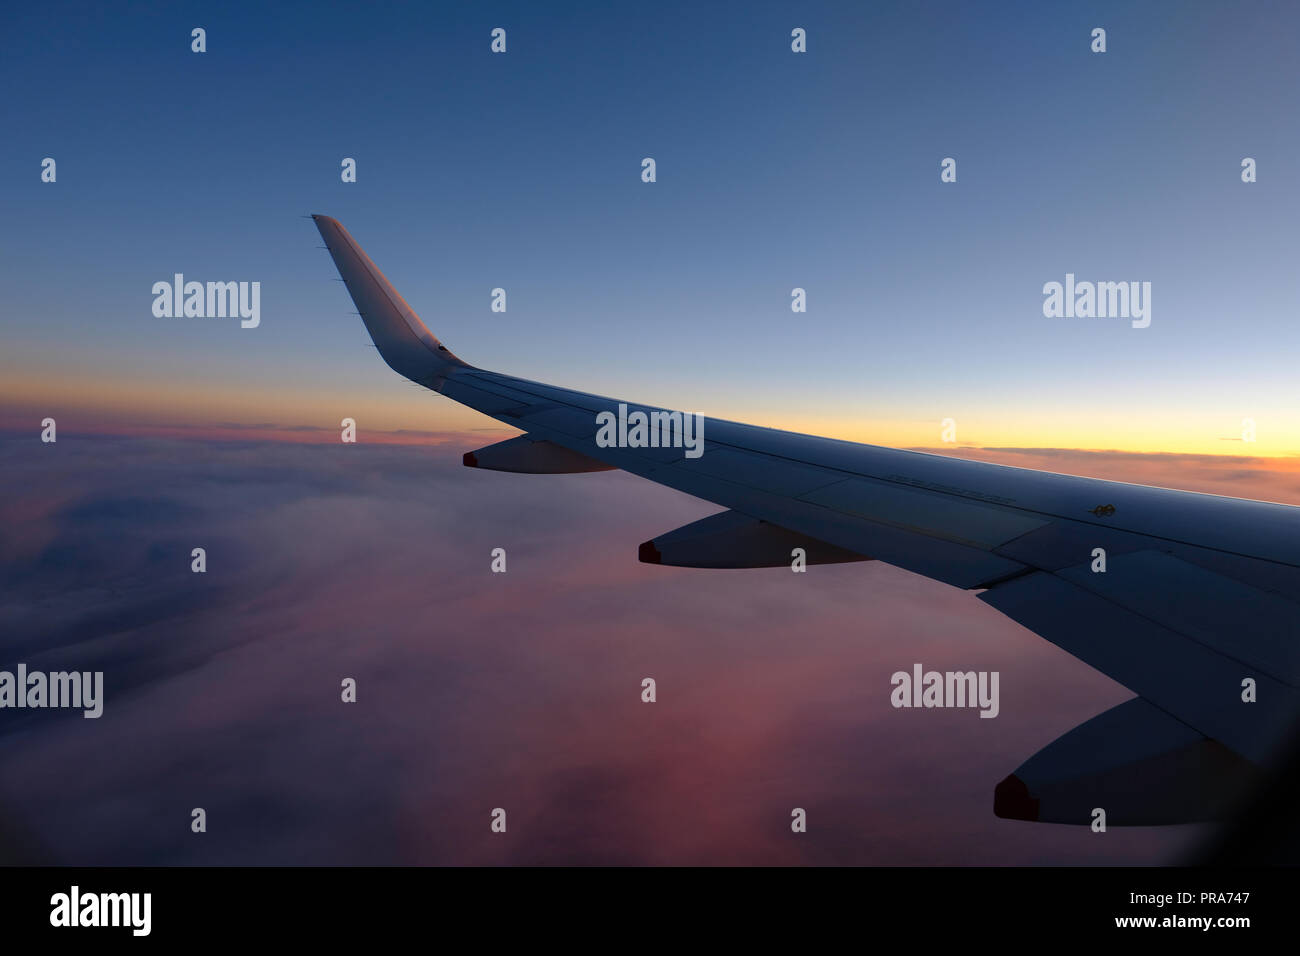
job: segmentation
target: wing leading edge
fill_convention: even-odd
[[[1131,689],[1161,713],[1251,761],[1263,762],[1286,741],[1300,707],[1300,508],[1049,473],[810,436],[709,419],[700,457],[687,457],[680,447],[603,447],[597,415],[618,411],[671,414],[671,410],[564,389],[476,368],[456,357],[428,329],[336,219],[312,216],[381,356],[397,373],[522,431],[552,460],[566,448],[585,469],[618,468],[717,504],[847,559],[869,556],[956,587],[981,590],[980,599]],[[1097,547],[1108,555],[1104,574],[1091,570]],[[1255,682],[1254,702],[1243,700],[1246,681]]]

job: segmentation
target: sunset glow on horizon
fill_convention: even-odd
[[[54,416],[64,430],[129,434],[192,433],[197,437],[246,431],[246,437],[298,441],[336,441],[340,419],[350,417],[363,426],[368,440],[414,444],[440,433],[515,433],[509,427],[399,379],[380,364],[375,387],[302,387],[272,383],[233,386],[211,381],[187,383],[162,378],[126,380],[104,372],[61,379],[22,369],[0,379],[0,427],[12,432],[38,428],[43,417]],[[860,418],[843,413],[812,414],[799,410],[783,410],[770,400],[755,409],[720,400],[714,409],[659,402],[716,418],[861,443],[952,452],[967,448],[1060,449],[1158,454],[1183,454],[1300,460],[1300,433],[1283,408],[1255,418],[1256,441],[1243,441],[1241,421],[1199,410],[1147,409],[1134,413],[1112,410],[1007,409],[1003,418],[993,406],[954,416],[956,441],[941,441],[943,419],[889,418],[866,409]],[[647,396],[652,401],[672,396]]]

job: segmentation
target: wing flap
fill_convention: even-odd
[[[1250,759],[1263,762],[1286,742],[1300,704],[1300,694],[1287,684],[1057,576],[1041,571],[999,584],[979,595],[980,599],[1150,701],[1154,705]],[[1255,681],[1254,702],[1243,699],[1244,679]]]
[[[1296,605],[1277,596],[1188,563],[1164,552],[1146,550],[1110,558],[1105,573],[1095,573],[1088,564],[1061,571],[1061,577],[1118,605],[1211,648],[1227,658],[1239,662],[1244,673],[1262,672],[1294,687],[1300,684],[1300,644],[1293,628],[1297,611]]]

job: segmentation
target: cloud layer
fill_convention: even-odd
[[[2,854],[80,864],[307,864],[704,863],[957,864],[1167,862],[1200,837],[1199,827],[1111,831],[1019,824],[992,817],[992,786],[1059,733],[1130,696],[1125,690],[962,592],[877,563],[789,570],[697,571],[639,565],[636,544],[717,509],[621,473],[552,477],[464,470],[451,448],[76,437],[45,446],[30,439],[0,439],[5,468],[0,483],[0,668],[104,670],[106,704],[99,721],[71,712],[0,711]],[[888,676],[916,661],[933,668],[1001,671],[1002,715],[983,721],[972,711],[893,710]],[[1196,482],[1271,492],[1295,488],[1295,474],[1252,463],[1203,461]],[[1155,474],[1165,462],[1126,456],[1136,474]],[[207,549],[207,574],[190,573],[191,548]],[[789,832],[793,807],[808,811],[808,833]],[[508,573],[490,573],[490,552],[506,548]],[[490,833],[490,812],[507,810],[507,834]],[[658,702],[641,703],[642,678],[657,680]],[[191,833],[190,812],[207,810],[208,833]],[[359,701],[342,703],[339,683],[355,678]]]

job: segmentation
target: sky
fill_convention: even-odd
[[[943,418],[954,419],[958,445],[1242,454],[1243,418],[1255,422],[1254,456],[1300,454],[1294,363],[1299,346],[1293,236],[1300,209],[1293,171],[1300,92],[1291,44],[1300,14],[1292,4],[962,4],[636,4],[134,5],[127,11],[58,4],[6,11],[4,197],[1,425],[22,429],[50,414],[74,431],[225,424],[331,429],[349,415],[374,433],[485,427],[487,420],[410,388],[377,359],[309,219],[313,212],[340,218],[435,333],[471,363],[532,379],[759,424],[888,445],[939,446]],[[262,324],[153,316],[151,286],[180,272],[190,280],[261,282]],[[1137,330],[1122,318],[1044,318],[1042,286],[1070,274],[1082,280],[1151,282],[1151,326]],[[207,53],[190,52],[192,27],[207,30]],[[790,52],[793,27],[807,30],[808,53]],[[507,30],[507,53],[490,52],[492,28]],[[1258,182],[1241,182],[1241,158],[1256,159]],[[957,182],[940,182],[940,160],[957,160]],[[1090,52],[1093,27],[1107,29],[1107,52]],[[41,182],[42,158],[57,160],[57,182]],[[491,312],[491,289],[506,289],[507,312]],[[657,182],[641,182],[642,158],[656,159]],[[343,158],[357,160],[357,182],[340,181]],[[807,312],[791,312],[793,288],[806,289]]]
[[[1077,474],[1300,504],[1295,258],[1298,8],[1264,2],[1045,5],[936,3],[480,4],[53,4],[2,11],[0,179],[0,666],[103,668],[109,692],[102,719],[8,712],[0,725],[0,858],[76,863],[795,863],[868,864],[1167,863],[1195,849],[1206,828],[1075,829],[993,817],[992,787],[1041,747],[1130,693],[963,592],[875,562],[812,569],[702,572],[638,564],[635,546],[717,508],[627,475],[519,476],[462,469],[460,454],[514,432],[400,378],[378,358],[308,215],[338,217],[439,338],[469,363],[535,380],[762,425]],[[1001,715],[891,709],[888,675],[915,663],[1002,673]],[[1152,283],[1152,322],[1043,316],[1043,285],[1066,278]],[[152,286],[178,273],[193,281],[259,281],[262,321],[154,316]],[[808,840],[791,842],[789,807],[809,808]],[[511,840],[494,840],[486,814],[509,807]],[[491,574],[488,553],[507,546],[510,572]],[[359,443],[338,442],[343,417],[357,419]],[[208,549],[209,571],[189,573],[193,546]],[[208,834],[189,831],[194,806],[209,810]],[[645,675],[660,683],[653,708],[639,700]],[[342,677],[358,680],[357,704],[339,701]],[[43,418],[57,418],[58,442],[39,441]],[[1258,182],[1241,182],[1241,158],[1257,160]],[[790,51],[792,28],[806,29],[808,53]],[[207,53],[190,52],[192,28],[206,29]],[[489,51],[494,27],[507,30],[507,53]],[[944,157],[957,159],[957,182],[939,181]],[[1088,49],[1096,26],[1107,29],[1107,52]],[[357,182],[340,181],[343,158],[357,160]],[[793,288],[806,289],[807,312],[791,312]],[[656,159],[656,182],[641,181],[642,158]],[[43,158],[56,159],[57,181],[41,182]]]

